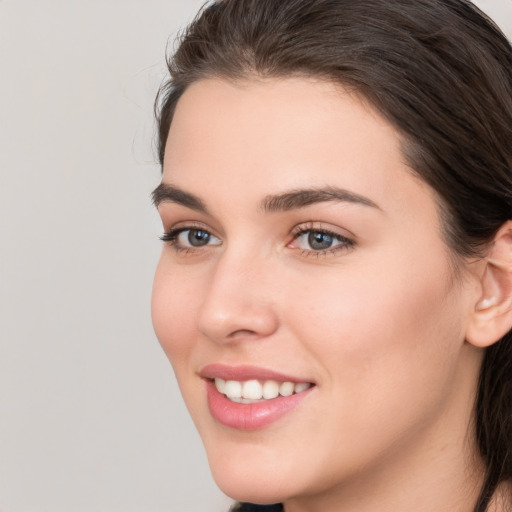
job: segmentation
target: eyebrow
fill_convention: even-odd
[[[328,186],[329,187],[301,189],[294,190],[280,194],[267,196],[262,203],[262,209],[266,212],[272,212],[285,211],[302,208],[318,203],[334,201],[335,202],[345,202],[363,205],[363,206],[375,208],[380,210],[380,207],[374,202],[368,198],[350,191],[338,187]]]
[[[328,187],[300,189],[293,190],[279,194],[266,196],[261,203],[261,208],[264,212],[269,213],[280,212],[303,208],[317,203],[328,202],[346,202],[379,209],[381,208],[373,201],[366,197],[338,187],[328,186]],[[208,210],[202,200],[198,197],[175,186],[169,184],[161,183],[152,193],[152,199],[153,203],[157,208],[161,203],[168,202],[172,202],[203,213],[208,214]]]
[[[157,207],[162,203],[167,202],[175,203],[206,214],[208,213],[206,206],[198,197],[190,193],[184,191],[175,186],[163,183],[160,183],[152,193],[151,195],[153,204]]]

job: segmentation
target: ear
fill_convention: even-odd
[[[507,221],[496,234],[485,261],[484,269],[480,279],[481,295],[475,305],[466,333],[466,341],[478,347],[487,347],[500,340],[512,327],[512,221]]]

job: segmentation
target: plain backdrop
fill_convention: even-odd
[[[160,227],[148,196],[160,179],[154,148],[153,99],[165,72],[164,52],[169,37],[191,20],[202,0],[0,0],[0,512],[226,512],[231,501],[217,490],[209,474],[201,443],[187,414],[168,363],[152,332],[149,307],[153,271],[158,257]],[[478,2],[512,36],[512,0],[482,0]]]

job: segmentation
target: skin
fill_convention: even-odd
[[[173,366],[186,403],[204,443],[213,474],[222,491],[235,499],[259,503],[284,502],[286,512],[471,511],[482,476],[482,465],[477,456],[471,417],[483,349],[464,341],[482,291],[483,265],[477,262],[467,264],[460,275],[454,276],[453,257],[443,240],[434,191],[413,175],[402,157],[398,132],[361,99],[330,83],[301,78],[251,80],[235,84],[217,79],[206,79],[190,86],[178,103],[166,147],[163,181],[199,198],[207,212],[166,199],[157,205],[165,230],[199,228],[212,234],[209,245],[189,248],[185,231],[176,243],[165,243],[155,277],[152,310],[156,334]],[[201,368],[212,363],[261,366],[315,383],[314,388],[300,406],[263,430],[241,431],[221,425],[209,414]],[[347,201],[324,201],[283,211],[264,211],[260,205],[266,197],[298,189],[315,189],[336,186],[368,199],[375,206]],[[296,230],[330,230],[338,235],[336,249],[323,254],[310,248],[306,235],[296,238]]]

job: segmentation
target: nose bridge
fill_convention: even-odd
[[[227,249],[214,264],[200,311],[198,321],[200,331],[208,337],[217,342],[226,342],[246,336],[253,337],[263,337],[272,334],[277,328],[277,314],[274,304],[272,291],[269,260],[264,255]]]

